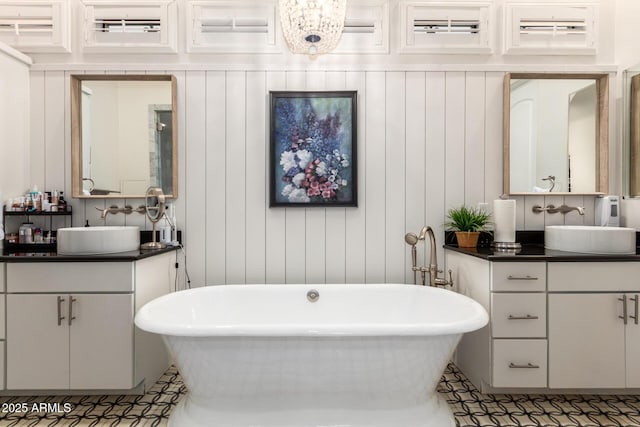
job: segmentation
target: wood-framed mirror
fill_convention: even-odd
[[[503,194],[557,194],[590,195],[606,194],[608,190],[609,78],[607,74],[521,73],[506,73],[504,81],[503,133]]]
[[[629,196],[634,197],[640,196],[640,73],[631,77],[629,112],[630,110],[629,121],[630,143],[629,146]]]
[[[160,187],[167,198],[177,198],[177,152],[176,78],[171,75],[71,75],[71,142],[72,164],[72,197],[77,198],[144,198],[148,187]]]

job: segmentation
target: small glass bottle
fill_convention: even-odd
[[[43,243],[43,233],[41,228],[35,228],[33,235],[33,243],[35,243],[39,244]]]
[[[18,242],[20,243],[29,244],[33,243],[33,223],[28,222],[24,222],[19,228],[19,237]]]
[[[62,212],[66,212],[67,208],[67,203],[65,199],[62,191],[60,191],[58,198],[58,211]]]

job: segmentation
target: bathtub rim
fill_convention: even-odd
[[[266,287],[285,287],[304,286],[304,290],[328,287],[368,287],[372,290],[379,288],[389,288],[397,286],[418,286],[414,285],[386,283],[382,284],[240,284],[208,286],[184,290],[161,296],[145,304],[135,315],[135,326],[144,331],[168,336],[183,337],[306,337],[351,337],[355,336],[374,337],[411,337],[460,334],[474,331],[480,329],[488,324],[489,318],[487,311],[476,301],[457,292],[446,289],[419,286],[424,292],[445,293],[471,307],[472,313],[462,320],[450,323],[401,323],[397,324],[377,323],[336,323],[323,325],[302,323],[272,324],[257,324],[251,323],[228,325],[185,325],[181,324],[171,325],[153,319],[149,307],[176,298],[176,294],[184,295],[188,293],[213,292],[220,287],[233,287],[246,289],[253,286]]]

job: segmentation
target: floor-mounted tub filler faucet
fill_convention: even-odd
[[[438,274],[444,271],[438,269],[435,235],[431,227],[425,225],[417,236],[413,233],[407,233],[405,236],[405,242],[411,246],[412,260],[412,270],[414,274],[414,283],[418,285],[417,278],[417,272],[421,272],[422,285],[426,285],[426,273],[429,273],[429,286],[453,286],[452,273],[451,269],[448,271],[449,275],[449,279],[438,277]],[[423,266],[417,267],[417,253],[416,244],[420,241],[426,241],[427,234],[429,236],[430,246],[430,261],[428,267]]]

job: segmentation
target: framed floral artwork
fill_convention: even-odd
[[[357,121],[356,109],[357,99],[357,91],[307,92],[270,91],[270,206],[298,207],[321,206],[357,206],[357,173],[356,169]]]

